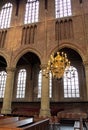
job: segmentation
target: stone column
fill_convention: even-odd
[[[46,66],[42,66],[42,83],[41,96],[41,105],[40,112],[40,116],[46,117],[50,117],[51,116],[50,111],[50,105],[49,92],[49,77],[48,76],[50,75],[45,73]]]
[[[84,64],[85,68],[85,72],[86,82],[86,89],[87,101],[88,99],[88,62],[85,62]]]
[[[7,77],[5,91],[4,96],[2,109],[1,112],[3,114],[11,114],[11,106],[12,98],[13,88],[14,74],[14,70],[16,69],[12,68],[7,68]]]

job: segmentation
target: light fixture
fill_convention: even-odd
[[[48,77],[47,73],[48,75],[51,71],[53,78],[59,79],[63,77],[65,69],[68,69],[66,68],[70,67],[70,62],[67,57],[67,54],[63,52],[58,51],[55,56],[54,54],[51,55],[47,65],[46,69],[44,69],[44,74],[47,78]],[[46,22],[47,18],[46,15],[47,17],[47,8],[45,8],[45,40],[47,44],[47,20]],[[58,36],[57,40],[58,44],[58,49],[59,47],[59,41],[60,37],[60,33],[58,30]]]
[[[70,66],[70,62],[67,57],[67,54],[63,52],[57,52],[56,56],[54,56],[54,54],[51,55],[49,61],[48,60],[47,70],[45,71],[50,72],[51,72],[53,77],[57,79],[59,79],[63,77],[65,69],[66,69]]]

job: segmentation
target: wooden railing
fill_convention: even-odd
[[[0,126],[5,125],[10,123],[10,124],[19,120],[19,117],[8,117],[10,118],[6,117],[5,119],[1,119],[0,122]]]

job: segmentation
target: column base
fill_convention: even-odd
[[[40,113],[39,116],[42,117],[50,117],[51,116],[50,109],[40,109]]]
[[[2,107],[1,114],[11,114],[11,109],[3,109]]]

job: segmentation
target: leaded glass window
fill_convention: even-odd
[[[55,0],[55,12],[56,18],[58,18],[70,16],[72,15],[71,6],[71,0]]]
[[[26,70],[25,69],[21,69],[18,74],[17,88],[17,93],[16,98],[25,98],[25,94],[26,82],[26,75],[27,77]]]
[[[10,3],[6,3],[2,8],[0,12],[0,27],[1,29],[5,28],[9,28],[10,26],[11,17],[12,13],[12,9],[13,5]]]
[[[24,20],[24,24],[25,24],[31,23],[38,22],[39,12],[39,1],[37,0],[28,0],[26,4],[25,16]]]
[[[41,93],[42,81],[42,71],[40,69],[38,80],[38,98],[41,98]],[[52,95],[52,75],[53,74],[49,73],[49,96],[51,99]]]
[[[1,71],[0,74],[0,98],[4,98],[4,95],[6,83],[7,73],[5,71]]]
[[[80,96],[79,87],[79,83],[78,72],[76,68],[72,66],[70,66],[70,68],[66,70],[65,69],[64,78],[64,98],[79,98]]]

